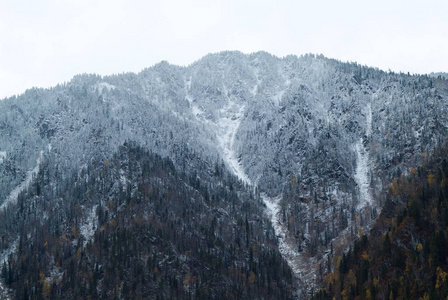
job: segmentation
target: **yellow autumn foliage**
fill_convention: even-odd
[[[438,289],[445,284],[446,278],[447,280],[448,273],[444,271],[439,267],[436,268],[436,272],[437,278],[435,288]]]
[[[427,176],[427,181],[430,186],[434,184],[435,182],[435,175],[431,173],[430,172]]]
[[[254,284],[256,281],[256,276],[254,272],[252,271],[251,270],[248,278],[249,285],[250,284]]]
[[[417,251],[420,252],[422,251],[423,247],[424,246],[420,243],[418,243],[417,246]]]

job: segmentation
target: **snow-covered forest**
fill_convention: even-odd
[[[246,55],[239,52],[222,52],[208,55],[187,67],[179,67],[163,62],[139,72],[105,76],[83,74],[50,89],[29,89],[22,95],[0,100],[0,223],[3,293],[18,298],[59,298],[63,295],[86,297],[93,293],[99,298],[147,298],[157,295],[161,298],[245,298],[286,299],[309,296],[321,285],[326,275],[334,270],[333,259],[342,253],[364,232],[368,232],[383,209],[390,184],[425,160],[446,137],[448,124],[448,81],[441,76],[399,74],[313,55],[278,57],[262,52]]]

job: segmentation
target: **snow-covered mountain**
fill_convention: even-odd
[[[438,78],[390,73],[352,63],[345,63],[315,55],[276,57],[264,52],[246,55],[236,51],[208,55],[187,67],[179,67],[162,62],[137,74],[131,73],[110,76],[80,75],[68,82],[49,89],[32,89],[17,97],[8,98],[0,102],[0,200],[3,209],[16,203],[20,193],[33,183],[33,178],[39,170],[50,165],[59,178],[48,178],[46,185],[55,186],[54,180],[69,180],[74,172],[83,172],[92,165],[110,159],[127,140],[152,152],[171,159],[179,170],[195,176],[200,180],[206,177],[207,170],[222,164],[266,204],[265,213],[258,217],[271,220],[279,241],[278,249],[289,264],[301,286],[302,291],[317,284],[325,272],[324,267],[334,254],[343,251],[360,230],[369,228],[382,207],[386,188],[392,179],[406,173],[432,151],[446,136],[448,124],[448,81]],[[84,216],[90,220],[95,219],[93,209]],[[15,245],[6,243],[2,248],[11,249]],[[83,228],[94,229],[84,223]]]

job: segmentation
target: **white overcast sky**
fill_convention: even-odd
[[[387,70],[421,73],[443,71],[448,72],[448,0],[377,0],[373,1],[355,0],[290,0],[278,1],[252,0],[248,1],[240,0],[215,1],[211,0],[160,1],[114,0],[0,0],[0,98],[21,93],[32,86],[49,87],[69,80],[75,75],[81,73],[95,73],[103,75],[131,71],[136,72],[163,60],[180,65],[188,65],[208,53],[226,50],[238,50],[248,53],[264,50],[281,57],[290,54],[316,53],[344,61],[353,61]]]

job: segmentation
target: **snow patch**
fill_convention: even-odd
[[[189,92],[191,88],[191,82],[192,78],[191,77],[187,80],[184,79],[185,87],[185,98],[189,103],[193,116],[197,119],[199,117],[204,115],[204,111],[195,103],[194,99],[190,96]]]
[[[279,91],[274,97],[273,99],[275,104],[278,105],[280,103],[283,96],[287,89],[282,89],[284,90]]]
[[[369,136],[371,135],[372,131],[372,113],[371,104],[369,103],[366,108],[367,111],[366,116],[366,125],[367,123],[366,130],[366,135]]]
[[[193,105],[192,108],[192,112],[194,116],[200,116],[204,114],[204,111],[197,106],[198,105]]]
[[[419,139],[421,135],[422,131],[423,133],[424,128],[422,125],[419,129],[415,130],[414,130],[413,134],[416,139]]]
[[[35,168],[27,172],[27,175],[24,181],[21,183],[14,189],[11,192],[4,202],[0,205],[0,209],[4,209],[8,205],[11,203],[16,203],[17,201],[18,195],[27,188],[28,188],[32,181],[39,171],[41,162],[43,158],[43,151],[40,151],[40,154],[37,160],[37,162]]]
[[[251,92],[254,97],[258,94],[259,86],[260,86],[262,82],[260,78],[259,77],[259,70],[255,68],[254,71],[254,75],[257,81],[257,82],[251,91]]]
[[[96,212],[98,205],[94,205],[88,213],[86,218],[83,222],[80,227],[80,232],[84,238],[83,246],[85,247],[88,242],[91,241],[94,235],[95,231],[97,227],[98,220],[97,219]]]
[[[52,283],[50,282],[54,282],[58,283],[62,280],[64,273],[60,267],[58,267],[54,266],[50,271],[50,276],[47,277],[46,276],[45,281]]]
[[[358,209],[364,208],[367,204],[372,205],[373,199],[370,190],[369,169],[369,153],[365,148],[363,144],[363,139],[361,138],[355,145],[355,151],[357,155],[357,163],[354,178],[359,188],[359,200]]]
[[[311,291],[315,286],[316,276],[314,270],[317,268],[318,264],[316,257],[309,257],[303,252],[298,252],[298,247],[292,237],[287,235],[288,230],[285,224],[281,222],[280,202],[283,196],[273,198],[261,193],[261,197],[266,206],[266,211],[267,215],[270,219],[279,243],[279,249],[280,253],[287,263],[293,272],[294,277],[299,281],[301,287],[309,287]],[[299,288],[296,295],[300,298],[308,291]]]
[[[299,252],[295,250],[293,246],[289,243],[288,243],[286,238],[287,234],[287,230],[286,225],[280,222],[281,217],[280,214],[280,202],[283,197],[279,196],[274,198],[269,197],[262,193],[261,197],[266,206],[266,212],[270,219],[276,235],[279,240],[279,248],[280,252],[287,262],[297,277],[301,274],[301,270],[297,261],[299,257]]]
[[[113,90],[117,87],[106,82],[102,82],[97,84],[96,83],[95,87],[97,91],[98,95],[102,95],[104,89],[106,89],[109,93],[112,89]]]
[[[286,71],[279,68],[278,72],[284,80],[283,84],[279,86],[279,91],[275,94],[273,98],[273,102],[278,106],[282,99],[284,94],[290,89],[291,85],[291,81],[286,73]]]
[[[192,112],[193,116],[197,117],[196,118],[203,115],[204,113],[204,112],[200,107],[196,105],[194,101],[189,94],[185,97],[188,102],[189,102]]]
[[[275,104],[278,105],[281,101],[286,91],[290,88],[291,82],[289,79],[286,79],[283,85],[281,90],[277,92],[273,98]]]
[[[361,210],[368,204],[370,207],[373,203],[373,198],[371,194],[370,187],[369,173],[370,169],[370,162],[368,149],[364,145],[364,141],[362,137],[355,145],[354,149],[357,155],[357,163],[354,178],[358,186],[359,190],[359,200],[358,209]],[[366,136],[370,138],[372,131],[372,114],[371,103],[368,103],[366,107]],[[372,95],[372,99],[374,99],[376,95]]]
[[[260,81],[259,80],[257,84],[255,84],[255,85],[251,91],[251,92],[254,97],[258,94],[258,90]]]
[[[119,171],[120,177],[120,181],[122,185],[124,191],[126,189],[128,180],[127,179],[125,175],[125,173],[123,169],[120,169]]]
[[[6,154],[8,154],[4,151],[0,151],[0,164],[3,163],[4,159],[6,158]]]
[[[229,100],[229,105],[219,111],[221,117],[217,123],[217,137],[219,145],[222,151],[222,156],[224,160],[228,165],[233,173],[243,181],[247,184],[251,185],[251,181],[244,171],[239,161],[238,161],[236,153],[234,149],[234,145],[236,134],[240,125],[244,110],[245,106],[240,106],[233,101]]]

